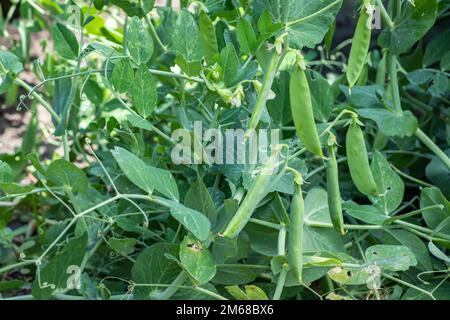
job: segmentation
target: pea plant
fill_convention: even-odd
[[[450,299],[450,200],[450,53],[448,20],[450,1],[442,0],[343,1],[339,0],[194,0],[168,1],[140,0],[15,0],[0,19],[0,101],[3,108],[29,118],[19,147],[12,151],[0,151],[0,297],[6,299],[126,299],[349,300]]]

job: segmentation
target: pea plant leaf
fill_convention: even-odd
[[[179,245],[164,243],[156,243],[142,251],[137,258],[131,270],[131,273],[133,281],[138,284],[169,284],[174,280],[181,270],[177,262],[167,258],[166,255],[178,256]],[[140,299],[149,299],[152,297],[152,293],[164,288],[165,287],[149,286],[136,286],[134,293]]]
[[[150,35],[146,30],[143,24],[142,20],[137,17],[132,17],[134,18],[129,19],[129,23],[126,31],[127,33],[126,42],[125,44],[130,54],[132,59],[136,65],[146,64],[152,56],[154,50],[154,46],[153,41]]]
[[[408,248],[404,246],[384,245],[376,245],[370,247],[366,249],[365,254],[366,260],[367,258],[367,263],[376,265],[390,271],[404,271],[417,264],[417,260],[413,254]]]
[[[134,80],[134,72],[131,63],[129,59],[120,59],[114,68],[112,75],[111,81],[115,89],[120,93],[127,92]]]
[[[154,190],[158,191],[170,199],[177,200],[179,199],[178,189],[175,181],[171,173],[163,169],[151,166],[147,164],[142,160],[127,150],[119,147],[117,147],[111,152],[119,166],[128,179],[143,190],[149,194],[152,194]]]
[[[202,58],[203,54],[202,49],[202,43],[199,30],[197,25],[191,13],[187,9],[182,9],[175,23],[171,41],[172,43],[172,50],[177,54],[181,55],[187,63],[191,62],[198,61]]]
[[[204,245],[195,238],[190,236],[186,236],[180,245],[180,261],[182,265],[193,279],[200,285],[205,283],[212,279],[216,273],[216,266],[208,249],[204,247]]]
[[[405,186],[402,180],[399,176],[390,166],[388,162],[385,158],[379,151],[375,151],[371,165],[371,170],[378,189],[381,195],[377,197],[371,197],[372,202],[383,211],[386,215],[394,211],[402,203],[405,190]]]
[[[79,192],[83,193],[87,191],[88,187],[88,180],[84,172],[76,166],[70,162],[63,159],[59,159],[51,163],[47,170],[47,178],[49,182],[53,185],[59,186],[63,186],[72,192],[78,193]]]
[[[156,89],[156,84],[154,79],[150,72],[144,64],[141,64],[135,74],[134,80],[131,84],[130,91],[129,91],[134,103],[134,105],[137,110],[139,114],[145,118],[149,116],[153,111],[156,105],[157,94]]]
[[[60,23],[56,23],[52,29],[52,36],[55,44],[55,48],[58,53],[63,57],[67,59],[73,60],[77,58],[79,53],[79,46],[78,41],[74,33],[70,30],[64,25]]]
[[[387,48],[395,55],[398,55],[404,53],[414,45],[418,40],[422,38],[433,25],[437,16],[437,0],[415,0],[414,2],[408,1],[403,2],[401,10],[401,15],[394,20],[392,28],[384,28],[379,37],[379,43],[382,47]]]
[[[437,208],[425,211],[422,212],[422,215],[427,225],[432,228],[436,228],[439,224],[450,216],[450,203],[445,197],[439,189],[433,187],[429,187],[423,189],[420,196],[420,204],[421,208],[423,208],[435,205],[441,205],[442,208],[437,207]]]
[[[322,41],[330,26],[334,20],[342,4],[342,0],[322,0],[318,1],[302,0],[291,0],[287,1],[277,0],[256,0],[254,5],[256,16],[260,16],[265,9],[270,15],[272,22],[279,22],[282,26],[283,32],[288,32],[289,36],[289,43],[292,47],[299,48],[307,47],[311,48]]]
[[[81,263],[86,251],[87,242],[88,238],[86,233],[76,238],[71,239],[64,247],[61,251],[55,254],[48,263],[40,267],[40,276],[34,280],[32,287],[32,296],[38,299],[50,299],[56,292],[66,290],[67,288],[69,276],[74,276],[73,271],[72,267],[81,268]]]
[[[362,117],[374,120],[377,124],[377,125],[384,134],[388,136],[396,136],[401,137],[410,136],[414,134],[418,127],[418,122],[416,117],[409,111],[404,111],[403,113],[399,114],[389,111],[385,109],[361,109],[357,111]]]
[[[199,212],[203,213],[213,225],[215,224],[217,217],[215,206],[212,198],[205,185],[200,177],[198,177],[197,181],[192,184],[191,188],[187,191],[184,204],[188,207]]]

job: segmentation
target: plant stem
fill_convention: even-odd
[[[380,0],[376,0],[376,2],[378,6],[380,9],[381,14],[384,21],[388,26],[391,29],[393,29],[395,25],[394,24],[391,18],[387,12],[384,6],[382,1]]]
[[[154,28],[153,24],[148,15],[145,15],[145,20],[149,28],[150,33],[151,35],[156,41],[158,45],[163,52],[167,52],[168,49],[167,48],[162,42],[159,36],[156,31],[155,26]]]
[[[58,123],[62,121],[59,115],[55,112],[50,104],[46,101],[43,98],[39,93],[33,91],[31,87],[24,81],[18,78],[15,78],[13,82],[27,90],[28,92],[32,92],[31,94],[52,116]]]
[[[245,136],[247,139],[251,134],[252,130],[256,128],[259,122],[265,107],[269,94],[270,94],[272,85],[280,62],[283,58],[279,56],[277,52],[273,52],[271,58],[269,65],[264,75],[261,91],[259,94],[254,108],[252,114]]]
[[[413,177],[403,172],[399,169],[395,167],[395,166],[391,164],[392,169],[397,172],[400,176],[404,177],[404,178],[416,183],[417,184],[427,187],[433,187],[433,185],[424,181],[421,180]]]
[[[430,297],[434,300],[436,300],[434,296],[429,292],[421,288],[411,284],[402,280],[389,275],[385,273],[382,273],[383,276],[391,280],[408,287],[418,291],[425,294]]]
[[[153,298],[157,300],[167,300],[171,298],[179,289],[179,287],[183,285],[184,283],[188,278],[187,274],[184,270],[179,273],[179,274],[172,282],[169,287],[162,292],[154,295]]]
[[[397,58],[395,55],[391,55],[389,61],[389,68],[390,76],[391,80],[390,83],[392,90],[394,106],[394,112],[398,114],[402,114],[402,111],[400,95],[398,82],[397,69]]]
[[[7,266],[0,268],[0,275],[1,275],[11,270],[19,268],[30,265],[34,264],[36,262],[33,260],[28,260],[30,261],[25,261],[17,263]]]
[[[284,267],[284,265],[280,273],[276,287],[275,292],[273,296],[273,300],[280,300],[281,295],[284,288],[285,283],[287,274],[287,267]]]
[[[445,154],[445,152],[440,149],[420,128],[418,128],[415,133],[416,137],[432,151],[450,170],[450,161],[449,157]]]

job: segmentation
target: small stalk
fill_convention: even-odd
[[[280,300],[282,292],[284,288],[285,283],[288,270],[288,266],[284,265],[280,273],[277,283],[275,291],[273,296],[273,300]]]
[[[399,88],[398,84],[397,67],[397,58],[395,55],[391,55],[390,59],[389,60],[389,68],[392,92],[394,105],[394,111],[398,114],[402,114],[402,110],[401,103]]]
[[[259,122],[263,112],[270,93],[273,82],[279,67],[280,62],[282,59],[275,50],[272,54],[270,62],[268,67],[264,75],[261,91],[258,96],[247,130],[245,134],[246,139],[248,139],[253,131],[257,126]]]
[[[420,128],[418,128],[415,133],[416,137],[432,151],[450,170],[450,161],[449,157],[445,154],[445,152],[440,149]]]

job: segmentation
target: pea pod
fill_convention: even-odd
[[[279,158],[281,152],[282,146],[280,145],[275,147],[269,159],[262,167],[258,175],[255,179],[243,201],[239,208],[225,229],[221,234],[222,237],[232,238],[236,237],[243,229],[250,219],[254,211],[263,198],[267,195],[268,191],[279,179],[282,175],[280,174],[274,175],[274,173],[281,164]]]
[[[369,2],[365,0],[360,15],[356,28],[354,35],[346,74],[350,89],[355,85],[359,78],[363,70],[366,60],[369,49],[371,37],[371,28],[370,26],[372,18],[370,14],[367,12],[366,3]]]
[[[338,167],[335,152],[335,144],[333,140],[328,148],[329,154],[329,158],[326,165],[327,181],[328,203],[329,211],[331,220],[335,229],[342,234],[345,234],[344,227],[341,199],[339,184]],[[335,140],[334,136],[331,137]]]
[[[302,282],[303,256],[303,226],[304,206],[304,202],[302,194],[301,185],[301,179],[296,178],[295,181],[295,189],[291,205],[291,219],[289,227],[288,257],[289,267],[293,274],[296,280],[300,283]]]
[[[368,159],[366,147],[363,133],[356,119],[354,119],[348,129],[346,139],[346,144],[347,160],[351,176],[352,179],[357,189],[362,193],[366,195],[378,195],[378,190],[371,171]]]
[[[304,70],[298,66],[291,77],[290,84],[290,98],[292,115],[297,132],[302,142],[306,149],[321,157],[323,156],[320,141],[315,122],[314,117],[310,91],[307,79]]]

